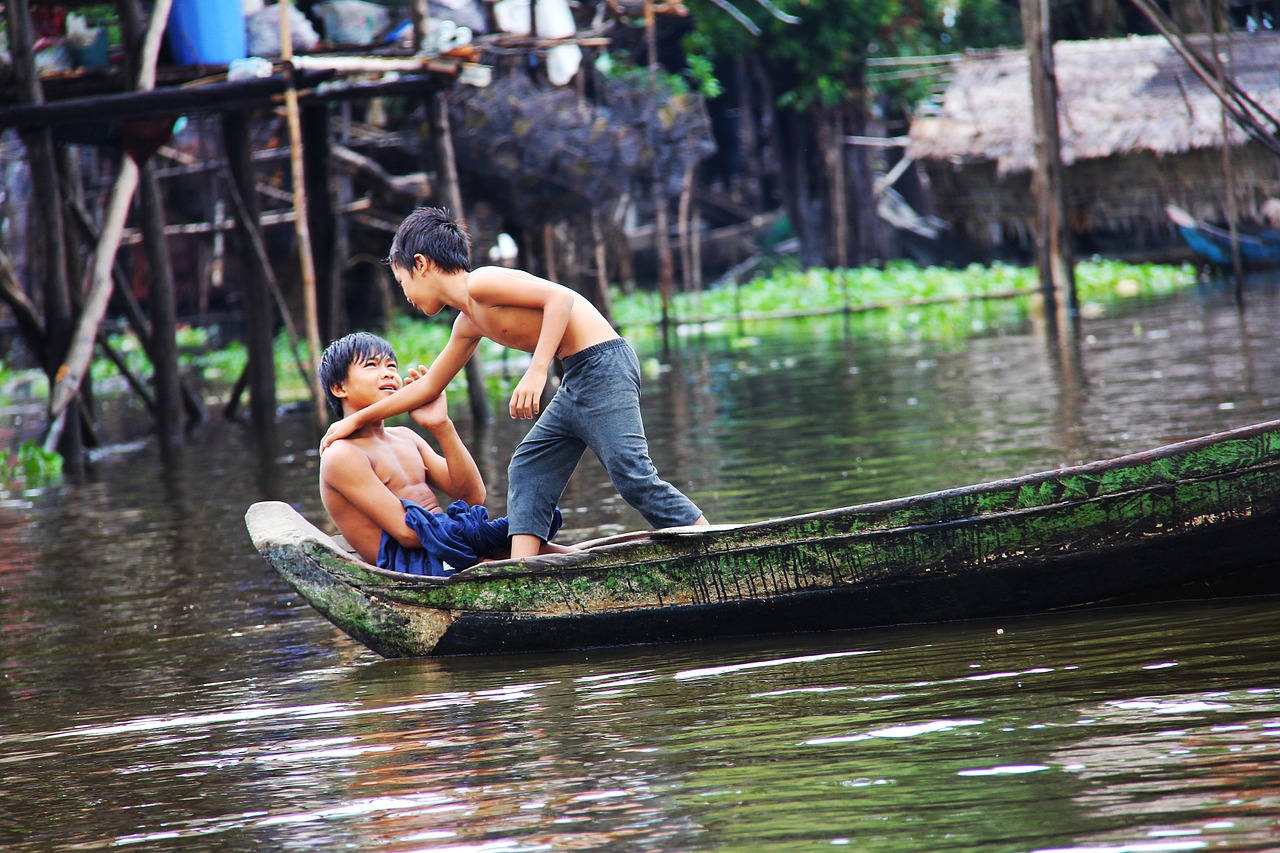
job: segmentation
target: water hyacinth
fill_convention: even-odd
[[[1039,311],[1038,274],[1033,268],[998,263],[960,268],[924,267],[895,260],[882,268],[800,269],[783,262],[768,273],[740,285],[724,285],[672,296],[670,314],[676,322],[850,312],[850,330],[857,335],[887,340],[957,340],[1018,328]],[[1082,314],[1087,317],[1114,310],[1128,301],[1165,295],[1197,281],[1194,267],[1127,263],[1090,259],[1076,264],[1075,275]],[[179,341],[184,367],[212,383],[229,384],[243,371],[248,356],[242,343],[233,340],[222,347],[204,330],[186,327]],[[384,331],[407,370],[411,363],[429,363],[449,339],[450,321],[445,317],[427,318],[408,312],[393,317]],[[626,337],[640,342],[654,335],[662,317],[661,296],[654,290],[612,294],[612,315]],[[485,340],[480,348],[490,395],[499,400],[509,394],[522,373],[528,357]],[[283,333],[274,345],[279,399],[306,400],[309,392],[302,375],[310,369],[304,352],[295,353]],[[128,333],[111,335],[112,345],[134,372],[145,377],[150,371],[141,346]],[[117,366],[102,358],[92,367],[95,383],[119,378]],[[17,377],[0,369],[0,389],[13,386]],[[450,386],[457,394],[466,391],[466,375],[459,375]]]

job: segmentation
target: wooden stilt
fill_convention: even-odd
[[[1063,327],[1072,325],[1077,310],[1074,277],[1074,260],[1064,207],[1064,171],[1061,159],[1057,92],[1047,0],[1025,0],[1022,9],[1022,22],[1030,72],[1036,159],[1033,187],[1037,208],[1036,249],[1047,316]]]
[[[447,106],[442,93],[435,92],[426,96],[426,101],[433,152],[441,189],[447,206],[458,220],[465,226],[466,221],[453,146]],[[484,376],[483,362],[478,351],[468,360],[464,369],[468,382],[470,410],[475,424],[488,424],[492,419]]]
[[[62,224],[61,201],[52,134],[48,127],[22,133],[23,141],[27,150],[41,233],[44,238],[44,276],[43,280],[45,352],[44,367],[52,390],[58,378],[58,367],[70,348],[74,323],[70,286],[63,261],[67,251]],[[43,91],[34,61],[34,35],[29,0],[17,0],[6,4],[7,23],[14,70],[19,95],[25,104],[40,105],[44,103]],[[46,447],[56,447],[66,460],[78,465],[84,447],[78,430],[63,438],[60,428],[57,436],[50,432]],[[81,420],[77,412],[75,422]]]
[[[125,359],[111,344],[105,332],[99,330],[97,343],[99,348],[116,367],[132,389],[142,401],[149,412],[154,416],[158,416],[156,404],[145,384],[132,370]]]
[[[607,252],[607,244],[599,213],[593,209],[591,215],[592,240],[594,245],[595,283],[596,292],[592,301],[610,323],[613,324],[610,295],[608,287]]]
[[[692,199],[695,164],[691,163],[686,169],[682,181],[682,189],[678,204],[677,223],[677,231],[682,270],[682,290],[687,293],[693,289],[693,266],[690,233],[690,212]]]
[[[247,382],[250,392],[250,420],[258,434],[273,433],[276,403],[273,339],[275,318],[263,263],[244,263],[244,274],[239,277],[242,294],[246,349],[248,353]],[[238,227],[236,233],[239,246],[252,246],[251,226],[257,222],[258,210],[248,115],[242,112],[225,113],[222,119],[224,142],[229,167],[245,207],[243,212],[237,212]]]
[[[0,248],[0,299],[10,306],[24,340],[31,351],[43,365],[46,361],[47,356],[44,350],[48,344],[44,322],[38,310],[24,292],[10,258]]]
[[[163,202],[155,175],[154,166],[147,164],[141,168],[139,193],[140,209],[148,274],[149,300],[152,310],[151,345],[148,349],[153,361],[155,390],[157,430],[162,450],[178,445],[181,439],[181,397],[176,336],[176,317],[173,276],[167,242],[164,232],[165,218]]]
[[[299,102],[292,66],[292,48],[289,19],[292,4],[291,0],[279,2],[281,59],[284,64],[286,80],[285,111],[289,132],[291,155],[290,159],[295,211],[295,229],[303,285],[305,334],[311,367],[309,384],[314,387],[313,399],[324,399],[316,371],[319,365],[321,353],[317,291],[317,278],[310,229]],[[318,428],[324,429],[328,422],[328,415],[322,406],[313,411]]]
[[[307,202],[306,206],[315,274],[318,332],[320,342],[337,337],[341,291],[338,277],[337,242],[337,225],[329,167],[331,150],[330,109],[326,102],[303,105],[300,117],[304,178]]]

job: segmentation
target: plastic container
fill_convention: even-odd
[[[210,64],[224,65],[246,56],[246,34],[242,0],[173,0],[167,27],[169,43],[176,63],[187,65]]]

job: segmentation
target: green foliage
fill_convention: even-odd
[[[695,28],[682,41],[693,79],[702,81],[719,60],[755,55],[770,72],[780,106],[802,110],[814,106],[838,106],[861,94],[864,66],[868,58],[923,56],[952,53],[971,48],[1020,45],[1022,40],[1019,4],[1014,0],[777,0],[776,7],[802,20],[792,25],[773,17],[756,2],[734,3],[762,31],[759,37],[752,36],[744,26],[710,0],[688,0]],[[882,75],[870,89],[912,104],[928,95],[931,82],[927,77]],[[1056,0],[1057,15],[1077,4]],[[711,88],[701,89],[714,98]]]
[[[937,0],[778,0],[777,7],[801,22],[788,24],[769,14],[758,4],[742,3],[737,6],[762,30],[756,39],[738,22],[709,0],[689,0],[695,30],[684,40],[685,53],[713,66],[717,60],[755,54],[772,73],[780,105],[801,110],[813,106],[839,106],[860,92],[863,65],[868,57],[931,54],[942,50],[947,4]]]
[[[954,45],[956,49],[965,48],[1013,47],[1021,46],[1023,39],[1018,5],[1007,0],[962,0],[956,4],[946,40]]]
[[[55,482],[61,477],[63,460],[56,452],[46,451],[40,444],[33,440],[28,440],[21,445],[16,452],[6,449],[0,449],[0,491],[8,491],[18,488],[38,488]]]
[[[704,56],[696,55],[687,56],[688,74],[695,88],[708,98],[717,98],[723,93],[723,88],[719,81],[714,75],[714,65]]]
[[[626,82],[631,89],[646,89],[651,84],[656,86],[658,92],[668,97],[688,94],[691,90],[690,80],[661,68],[650,69],[647,65],[639,64],[625,49],[603,54],[596,64],[596,68],[607,77]]]
[[[906,262],[889,263],[885,268],[801,269],[785,255],[768,272],[745,284],[674,295],[671,314],[679,320],[842,311],[848,305],[859,334],[889,340],[915,339],[956,340],[1018,327],[1035,311],[1035,296],[984,300],[979,297],[1016,292],[1032,295],[1038,288],[1036,270],[1006,264],[974,265],[962,269],[922,268]],[[1096,260],[1079,263],[1076,268],[1077,292],[1084,311],[1091,316],[1113,310],[1135,299],[1157,297],[1196,282],[1193,266],[1138,265]],[[247,365],[247,351],[238,340],[219,348],[208,330],[184,329],[180,336],[183,365],[204,382],[229,388]],[[429,365],[445,346],[452,326],[447,319],[400,314],[382,332],[396,350],[403,373],[418,364]],[[652,334],[661,317],[661,298],[655,291],[613,294],[613,317],[629,337],[638,341]],[[479,351],[486,368],[486,386],[491,399],[504,403],[523,373],[528,357],[483,339]],[[308,400],[311,368],[306,352],[295,354],[283,333],[274,343],[278,398],[282,401]],[[0,484],[13,480],[17,471],[28,484],[59,475],[61,459],[42,456],[34,444],[17,453],[0,452]],[[38,371],[11,371],[0,367],[0,396],[29,398],[45,377]],[[150,373],[138,343],[129,335],[115,335],[112,345],[145,376]],[[461,373],[449,386],[455,400],[465,399],[466,377]],[[114,377],[116,368],[101,359],[93,366],[94,377]]]

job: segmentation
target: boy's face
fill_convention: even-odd
[[[358,411],[393,393],[404,385],[394,356],[382,355],[366,355],[358,357],[350,366],[345,381],[331,388],[334,396],[342,400],[345,413]]]
[[[443,301],[433,294],[431,273],[435,270],[428,260],[421,254],[415,254],[412,270],[407,270],[397,264],[392,264],[392,273],[409,303],[415,308],[428,316],[433,316],[443,308]]]

